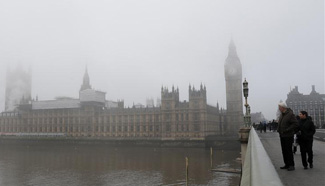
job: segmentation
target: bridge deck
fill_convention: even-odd
[[[288,171],[279,168],[284,165],[282,155],[281,148],[279,136],[277,132],[269,132],[263,133],[258,132],[259,137],[275,168],[278,173],[280,178],[284,185],[289,186],[298,186],[296,185],[305,186],[309,185],[312,186],[325,186],[325,141],[314,140],[313,146],[314,160],[314,168],[310,169],[304,170],[302,165],[299,145],[297,151],[294,157],[295,161],[295,165],[296,171]]]

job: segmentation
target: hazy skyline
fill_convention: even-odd
[[[248,99],[252,112],[262,112],[267,119],[275,118],[278,102],[286,99],[291,87],[298,86],[301,93],[310,94],[311,86],[315,84],[317,92],[324,94],[325,85],[324,68],[324,0],[278,0],[274,1],[260,0],[249,0],[245,1],[235,0],[176,0],[172,1],[160,0],[89,1],[73,0],[44,1],[40,0],[21,1],[0,1],[0,111],[4,111],[5,85],[5,74],[8,67],[14,68],[19,62],[27,69],[31,65],[32,73],[32,98],[38,96],[40,100],[49,100],[61,95],[77,98],[87,64],[92,88],[106,92],[106,99],[111,100],[123,99],[126,107],[139,103],[145,104],[147,98],[159,99],[161,87],[165,86],[171,89],[173,85],[180,88],[180,101],[188,100],[188,84],[199,88],[201,83],[207,86],[207,103],[214,106],[218,103],[224,109],[226,105],[224,66],[231,37],[234,40],[243,69],[243,79],[248,78],[250,93]]]

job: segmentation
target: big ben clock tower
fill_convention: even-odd
[[[225,69],[226,91],[227,116],[227,132],[230,134],[237,134],[240,127],[244,123],[243,116],[242,82],[242,68],[240,60],[237,55],[236,48],[233,40],[230,41],[228,55],[226,59],[224,69]]]

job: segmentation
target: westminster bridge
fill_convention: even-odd
[[[241,186],[249,186],[267,185],[282,186],[280,185],[291,186],[302,185],[321,186],[325,185],[325,129],[318,129],[314,137],[313,148],[313,155],[314,167],[311,169],[304,169],[301,161],[300,150],[298,146],[298,150],[294,156],[295,164],[295,171],[289,171],[279,168],[284,165],[283,161],[279,136],[277,132],[255,133],[257,132],[253,129],[249,132],[249,137],[245,161],[242,172]]]

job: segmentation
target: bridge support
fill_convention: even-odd
[[[240,127],[239,133],[239,137],[241,145],[241,159],[242,167],[243,167],[245,160],[246,153],[247,149],[247,145],[249,137],[249,135],[251,128],[249,127],[242,127],[241,129]]]

